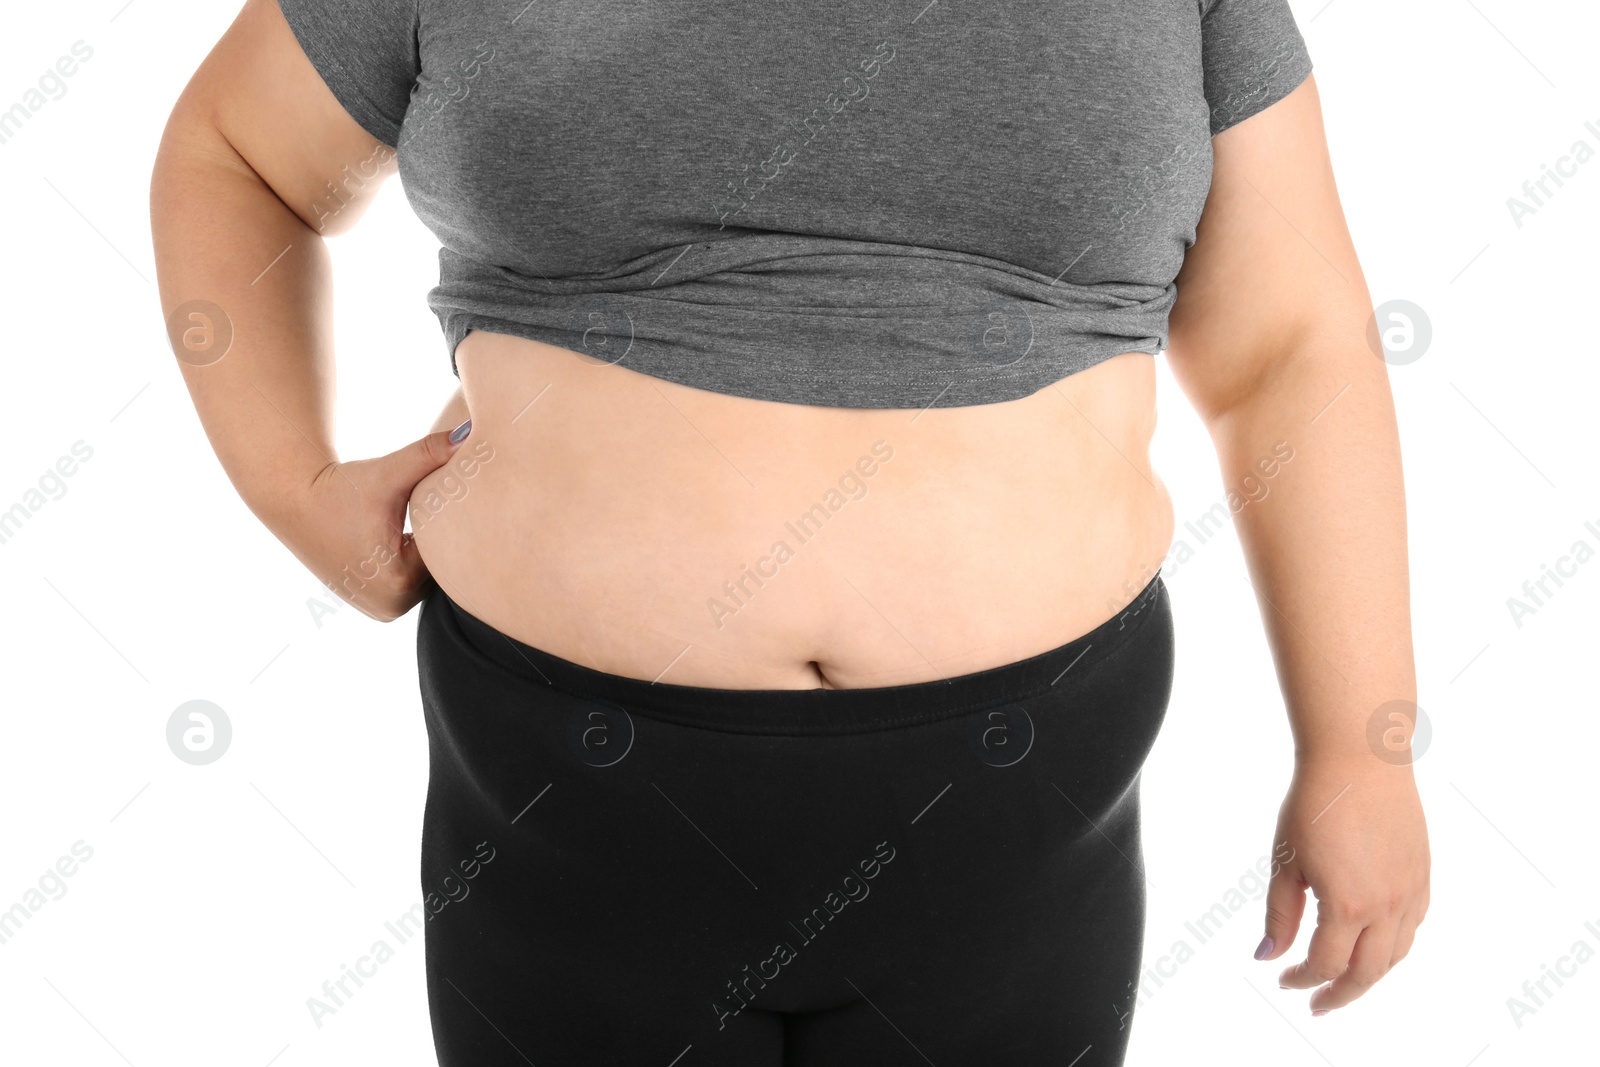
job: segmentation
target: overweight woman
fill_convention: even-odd
[[[1322,1014],[1359,998],[1406,954],[1429,902],[1427,832],[1409,764],[1368,744],[1375,711],[1415,697],[1398,430],[1365,283],[1337,199],[1308,52],[1285,0],[1001,0],[986,4],[543,0],[249,0],[173,108],[151,182],[162,307],[207,438],[244,501],[310,571],[373,619],[393,621],[420,603],[416,649],[431,762],[420,859],[434,1051],[446,1067],[587,1063],[770,1066],[1119,1064],[1123,1060],[1145,924],[1138,784],[1173,686],[1174,620],[1160,569],[1174,547],[1172,502],[1149,462],[1159,353],[1208,428],[1229,487],[1273,476],[1274,492],[1235,515],[1292,725],[1294,777],[1276,820],[1261,960],[1279,960],[1311,930],[1280,980]],[[333,443],[334,324],[327,239],[348,231],[392,174],[441,245],[439,285],[428,293],[459,388],[427,435],[380,458],[341,458]]]

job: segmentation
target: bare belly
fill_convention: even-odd
[[[1153,576],[1172,543],[1171,499],[1147,459],[1156,416],[1154,359],[1146,353],[1125,353],[1018,401],[958,408],[846,409],[769,402],[693,389],[535,341],[473,330],[456,349],[462,396],[474,428],[451,462],[419,483],[411,498],[411,522],[422,559],[446,593],[470,613],[516,639],[592,669],[666,684],[761,689],[878,687],[914,683],[984,670],[1053,649],[1114,616]]]

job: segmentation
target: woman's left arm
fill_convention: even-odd
[[[1175,377],[1209,430],[1228,486],[1271,478],[1271,491],[1234,515],[1288,711],[1295,748],[1295,773],[1278,817],[1273,850],[1293,850],[1272,879],[1266,902],[1266,936],[1256,958],[1278,959],[1296,938],[1309,887],[1317,899],[1316,925],[1305,960],[1282,971],[1281,986],[1298,989],[1320,986],[1309,1001],[1316,1014],[1354,1001],[1406,954],[1429,902],[1429,853],[1425,822],[1410,763],[1410,723],[1390,712],[1415,714],[1416,686],[1410,623],[1405,511],[1398,433],[1386,368],[1372,323],[1373,308],[1337,195],[1314,79],[1308,78],[1295,92],[1213,138],[1214,177],[1195,240],[1178,277],[1167,354]],[[1372,743],[1374,721],[1387,744]]]

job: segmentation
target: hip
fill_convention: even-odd
[[[826,851],[839,843],[837,831],[873,813],[884,829],[935,831],[943,820],[922,820],[949,791],[963,810],[945,832],[951,847],[988,849],[1002,824],[1018,839],[993,863],[1019,863],[1036,874],[1041,856],[1053,855],[1069,878],[1074,854],[1108,834],[1136,833],[1137,782],[1165,718],[1175,674],[1175,638],[1169,590],[1157,574],[1120,612],[1083,635],[1026,659],[947,679],[879,687],[775,690],[675,685],[599,672],[511,637],[478,618],[436,586],[422,603],[417,632],[418,673],[430,753],[427,833],[452,839],[426,850],[441,861],[494,827],[516,839],[519,856],[540,848],[591,868],[611,864],[621,887],[643,851],[668,848],[670,835],[638,823],[644,812],[670,820],[686,800],[744,853],[771,852],[749,872],[781,885],[801,876],[790,853],[805,840]],[[976,806],[991,815],[973,821]]]
[[[1077,639],[1028,659],[954,679],[876,688],[784,692],[685,687],[603,674],[519,642],[468,614],[438,587],[424,600],[418,624],[419,675],[431,757],[421,867],[430,896],[427,942],[430,1003],[440,1063],[520,1063],[506,1048],[572,1048],[583,1063],[636,1063],[694,1046],[698,1063],[780,1063],[774,1012],[796,1013],[856,1062],[895,1063],[901,1037],[878,1024],[880,1010],[910,1029],[937,1062],[1023,1064],[1074,1055],[1090,1042],[1117,1063],[1127,1027],[1101,994],[1136,980],[1144,901],[1138,783],[1170,698],[1175,650],[1168,594],[1158,575],[1117,616]],[[601,1005],[628,1005],[620,1018]]]

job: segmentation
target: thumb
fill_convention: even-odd
[[[1255,958],[1259,960],[1275,959],[1287,950],[1295,938],[1305,909],[1307,885],[1291,850],[1288,859],[1275,859],[1265,903],[1265,936],[1255,952]]]
[[[470,432],[471,423],[470,419],[454,429],[430,433],[405,446],[378,459],[376,472],[385,491],[406,498],[421,480],[447,462]]]

